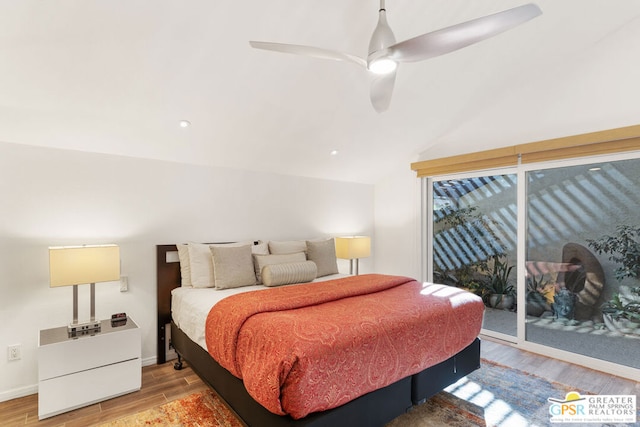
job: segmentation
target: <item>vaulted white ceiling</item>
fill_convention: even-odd
[[[400,66],[390,110],[378,115],[367,98],[371,76],[354,65],[251,49],[249,39],[310,45],[366,56],[368,41],[377,20],[378,0],[183,0],[0,0],[0,141],[183,162],[248,169],[339,180],[374,183],[393,170],[409,166],[409,161],[638,124],[640,91],[640,2],[633,0],[538,0],[543,15],[521,26],[479,44],[428,61]],[[398,41],[457,23],[524,4],[527,0],[387,0],[387,17]],[[184,118],[193,124],[184,130],[177,124]]]

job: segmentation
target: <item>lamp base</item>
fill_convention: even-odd
[[[359,259],[355,258],[357,259],[351,259],[350,262],[350,275],[359,275]],[[354,271],[354,265],[355,267],[355,274]]]
[[[92,321],[81,323],[72,323],[68,325],[68,333],[70,337],[76,336],[87,335],[95,333],[100,332],[101,328],[101,321]]]

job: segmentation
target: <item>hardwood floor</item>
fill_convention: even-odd
[[[76,427],[87,427],[118,419],[168,402],[207,388],[197,375],[185,363],[182,371],[173,370],[173,363],[143,367],[142,372],[142,387],[140,391],[132,393],[40,421],[37,415],[37,394],[32,395],[0,403],[0,426],[31,426],[46,427],[53,426]]]
[[[0,403],[0,426],[45,426],[86,427],[118,419],[182,397],[207,387],[187,366],[181,371],[174,371],[172,362],[162,365],[144,366],[142,376],[142,387],[140,391],[106,401],[41,421],[37,420],[37,395],[32,395]],[[640,397],[640,383],[602,373],[517,349],[513,347],[485,338],[482,343],[482,357],[500,364],[512,367],[583,390],[598,394],[634,394]]]
[[[553,381],[595,394],[636,394],[640,400],[640,383],[635,381],[611,375],[558,360],[518,349],[487,337],[483,337],[481,348],[481,354],[483,358]]]

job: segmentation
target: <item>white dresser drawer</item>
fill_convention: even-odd
[[[56,415],[71,410],[134,391],[139,390],[141,386],[141,358],[132,360],[50,379],[39,383],[38,415],[40,419]]]
[[[87,335],[74,338],[68,336],[66,327],[50,329],[41,331],[38,352],[39,379],[38,402],[38,417],[42,419],[140,389],[141,385],[141,339],[140,330],[133,320],[128,319],[125,326],[112,327],[109,320],[101,322],[101,331],[92,335]]]
[[[141,338],[139,327],[108,333],[100,333],[93,336],[84,336],[71,340],[44,345],[39,347],[39,381],[84,370],[115,363],[133,358],[140,357]]]

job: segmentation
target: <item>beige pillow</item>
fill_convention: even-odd
[[[214,286],[213,267],[209,245],[189,242],[188,246],[189,258],[189,263],[191,275],[191,285],[196,288],[205,288]]]
[[[215,276],[214,267],[211,250],[212,247],[232,247],[251,246],[251,252],[258,254],[268,254],[268,246],[266,242],[258,241],[258,245],[250,241],[244,242],[205,244],[190,242],[188,244],[188,260],[183,264],[188,266],[190,281],[189,279],[190,286],[199,288],[214,287]],[[185,273],[182,270],[183,265],[182,258],[180,258],[180,248],[178,244],[179,257],[181,261],[181,274],[184,281]],[[186,286],[183,281],[182,286]]]
[[[310,282],[316,278],[317,268],[315,263],[311,261],[305,261],[303,262],[275,264],[265,266],[262,270],[262,281],[265,286],[276,286],[299,283]]]
[[[228,246],[212,246],[210,249],[213,260],[214,270],[214,281],[216,289],[226,289],[252,285],[256,284],[256,279],[253,266],[251,249],[251,245],[237,246],[226,245]]]
[[[191,287],[191,270],[189,260],[189,251],[188,245],[184,244],[176,244],[179,259],[181,276],[181,286],[186,287]]]
[[[272,254],[288,254],[301,252],[305,252],[307,248],[305,240],[300,240],[298,241],[269,241],[269,252]]]
[[[249,245],[251,246],[251,254],[268,254],[268,244],[259,240],[257,241],[232,242],[230,243],[214,243],[209,245],[209,247],[237,247]],[[215,266],[213,263],[212,268],[213,272],[212,274],[215,279]]]
[[[308,260],[313,261],[317,266],[317,277],[320,277],[332,274],[337,274],[338,270],[336,256],[334,239],[333,238],[322,241],[306,241],[307,251],[307,256]]]
[[[254,266],[256,277],[258,284],[262,283],[261,273],[264,267],[268,265],[287,263],[302,262],[306,261],[306,255],[302,252],[296,252],[298,253],[284,254],[258,255],[253,255],[254,262]]]

